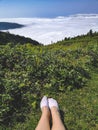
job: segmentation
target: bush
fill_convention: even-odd
[[[24,122],[27,117],[28,113],[30,113],[33,108],[33,113],[37,110],[39,102],[41,96],[46,93],[48,95],[51,93],[55,95],[61,93],[65,93],[66,91],[70,92],[74,90],[83,88],[86,84],[88,80],[89,78],[90,80],[90,73],[89,73],[91,65],[97,67],[98,65],[98,45],[94,46],[92,44],[88,46],[90,47],[85,48],[79,47],[71,49],[67,49],[65,45],[61,45],[45,46],[47,47],[41,46],[36,46],[36,47],[29,44],[23,45],[18,45],[9,44],[2,46],[1,44],[0,49],[0,101],[0,123],[5,126],[14,126],[15,123],[20,122]],[[74,46],[74,44],[71,45]],[[69,47],[68,44],[67,47]]]

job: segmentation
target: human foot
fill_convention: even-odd
[[[50,115],[50,112],[49,107],[48,100],[46,96],[44,96],[41,101],[40,103],[40,107],[42,111],[43,115],[44,114]]]
[[[55,99],[51,98],[48,99],[49,109],[50,107],[51,115],[54,123],[59,117],[60,120],[60,118],[59,107],[57,101]],[[57,119],[56,118],[57,116]]]
[[[48,102],[49,106],[50,109],[54,108],[58,110],[59,109],[58,104],[56,100],[52,98],[48,98]]]
[[[44,107],[48,107],[49,109],[48,100],[46,96],[44,96],[41,101],[40,104],[40,108],[42,109]]]

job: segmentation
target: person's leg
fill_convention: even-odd
[[[57,101],[51,98],[49,100],[48,98],[49,106],[51,111],[52,119],[52,130],[65,130],[65,128],[60,117],[60,114],[58,109],[58,105]]]
[[[40,105],[42,112],[42,114],[39,122],[35,130],[50,130],[50,111],[48,105],[48,101],[46,96],[44,96],[42,100]]]

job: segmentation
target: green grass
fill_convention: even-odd
[[[65,126],[66,126],[68,130],[80,130],[78,129],[85,130],[98,130],[98,88],[98,70],[90,72],[92,73],[92,75],[91,79],[88,83],[86,87],[85,85],[82,89],[72,91],[68,91],[64,93],[53,93],[51,92],[49,96],[54,98],[58,101],[61,112],[62,118],[63,121]],[[16,126],[15,130],[19,129],[20,130],[30,130],[35,129],[36,126],[39,120],[41,115],[41,111],[40,108],[34,113],[33,114],[31,110],[31,114],[30,112],[29,117],[26,122],[22,125],[20,124],[16,125]]]
[[[0,102],[3,107],[0,110],[3,110],[5,112],[3,116],[6,118],[5,114],[10,116],[9,112],[7,108],[9,107],[11,114],[11,123],[10,120],[8,126],[2,124],[2,127],[0,127],[0,130],[34,130],[39,120],[41,115],[41,111],[39,106],[42,96],[45,95],[55,98],[58,102],[60,107],[61,117],[64,123],[68,130],[98,130],[98,68],[98,38],[96,34],[95,36],[91,37],[87,36],[83,36],[67,40],[64,40],[55,44],[46,46],[32,46],[31,44],[11,46],[11,44],[6,45],[1,47],[0,54],[0,67],[2,68],[0,71],[0,87],[4,86],[7,91],[0,89],[3,91],[0,94],[1,97],[5,96],[2,103]],[[19,100],[15,97],[19,97],[19,94],[21,94],[21,97]],[[21,99],[21,107],[19,104]],[[23,117],[26,117],[23,122]],[[17,106],[13,103],[16,102]]]

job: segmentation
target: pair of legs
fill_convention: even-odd
[[[36,128],[36,130],[50,130],[50,119],[52,119],[52,130],[65,130],[65,128],[61,120],[59,110],[57,101],[55,99],[51,98],[48,99],[46,96],[44,96],[41,101],[40,108],[41,106],[42,114],[40,120]]]

